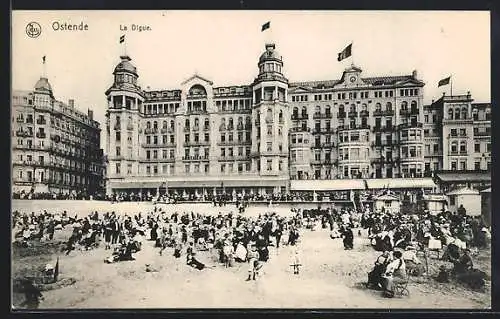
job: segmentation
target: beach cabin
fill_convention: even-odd
[[[428,210],[431,214],[435,215],[438,214],[444,210],[446,211],[447,209],[447,197],[442,194],[424,194],[422,198],[423,209]]]
[[[491,226],[491,187],[489,188],[484,190],[480,192],[481,200],[481,214],[483,218],[483,219],[487,226]]]
[[[481,196],[478,190],[473,189],[465,187],[466,188],[460,188],[447,193],[448,201],[449,205],[448,210],[452,212],[457,212],[460,206],[462,206],[465,208],[467,215],[473,216],[477,216],[481,215]]]
[[[392,213],[396,213],[400,212],[400,207],[401,203],[399,197],[391,194],[383,194],[377,196],[373,199],[374,201],[374,206],[376,211],[380,211],[384,210],[384,211]]]

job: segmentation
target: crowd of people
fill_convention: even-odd
[[[407,275],[421,275],[427,271],[422,262],[417,256],[417,252],[442,252],[440,259],[449,263],[453,266],[449,270],[445,265],[441,269],[441,277],[446,277],[446,273],[453,276],[470,287],[476,289],[484,286],[485,273],[472,267],[471,251],[488,248],[491,237],[491,233],[480,217],[474,217],[467,215],[462,206],[456,213],[444,211],[436,215],[428,213],[417,215],[392,214],[384,211],[372,212],[368,210],[362,215],[361,224],[363,228],[368,229],[369,237],[375,250],[383,252],[376,261],[372,271],[368,274],[368,286],[383,290],[385,296],[390,297],[394,296],[394,282],[407,282]]]
[[[488,248],[490,236],[488,229],[479,218],[470,217],[462,208],[457,213],[445,212],[435,215],[429,213],[409,215],[371,210],[368,206],[348,209],[292,209],[291,217],[284,217],[271,212],[252,217],[244,215],[244,208],[253,198],[237,195],[238,207],[244,207],[237,213],[196,214],[192,212],[180,212],[168,213],[155,206],[153,211],[130,214],[118,214],[114,212],[93,212],[86,216],[71,216],[69,212],[58,213],[42,212],[38,214],[14,211],[12,215],[13,241],[25,246],[32,240],[53,240],[55,231],[71,226],[72,234],[61,249],[66,255],[77,249],[89,250],[102,245],[111,253],[103,262],[113,263],[135,259],[134,254],[142,250],[145,241],[152,241],[159,254],[164,255],[169,249],[171,258],[185,258],[186,265],[201,270],[211,267],[199,257],[200,253],[213,257],[225,267],[233,267],[235,263],[248,263],[247,281],[257,280],[261,269],[270,258],[269,247],[279,249],[280,245],[296,246],[299,241],[301,230],[329,229],[331,239],[342,238],[345,251],[354,249],[354,229],[361,235],[361,229],[367,230],[373,249],[383,252],[377,259],[372,270],[368,275],[368,287],[383,290],[384,297],[393,297],[397,286],[408,281],[408,275],[421,275],[427,271],[417,256],[417,252],[435,248],[444,249],[441,259],[451,263],[452,270],[441,269],[440,280],[448,273],[463,282],[480,287],[484,274],[474,269],[470,249]],[[299,274],[301,262],[297,249],[291,263],[294,274]],[[222,205],[230,198],[212,197],[214,206]],[[269,197],[270,201],[278,201],[280,197]]]
[[[20,191],[16,191],[12,193],[12,199],[29,200],[105,200],[106,198],[105,193],[101,192],[88,193],[87,191],[59,192],[35,192],[34,190],[26,191],[22,190]]]

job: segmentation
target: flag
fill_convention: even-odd
[[[125,40],[125,35],[122,35],[120,38],[119,42],[120,44],[124,42]]]
[[[344,59],[349,58],[347,57],[351,56],[352,43],[351,43],[340,53],[338,53],[338,60],[339,62],[343,60]]]
[[[438,87],[442,86],[447,85],[451,82],[450,81],[451,76],[448,77],[443,79],[438,82]]]
[[[265,31],[265,30],[270,28],[270,21],[269,21],[264,24],[262,26],[261,32]]]
[[[57,280],[59,272],[59,257],[57,257],[56,266],[55,264],[54,273],[54,282],[57,282]]]
[[[44,55],[42,58],[43,63],[45,64],[46,60],[46,56]]]

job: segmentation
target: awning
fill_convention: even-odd
[[[393,195],[383,194],[385,195],[381,195],[374,198],[374,200],[379,201],[399,201],[399,198]]]
[[[294,180],[290,181],[290,191],[325,191],[348,190],[360,190],[365,188],[364,180],[358,179],[339,179],[335,180]]]
[[[437,195],[424,195],[423,198],[424,201],[444,202],[448,201],[447,200],[447,199],[444,195],[440,195],[436,194]]]
[[[433,182],[432,178],[395,178],[389,179],[365,179],[369,189],[402,189],[419,188],[417,189],[426,188],[435,188],[436,184]]]
[[[491,172],[472,172],[462,171],[460,172],[441,172],[436,174],[437,178],[444,182],[466,182],[464,183],[473,182],[491,182]]]
[[[476,189],[464,188],[459,188],[461,189],[454,190],[446,194],[447,195],[479,195],[479,191],[475,190]]]
[[[247,177],[245,178],[229,178],[225,179],[220,177],[185,177],[181,178],[177,177],[172,177],[151,181],[153,180],[141,180],[139,179],[131,181],[130,179],[124,180],[116,180],[110,181],[111,188],[116,189],[129,189],[134,188],[138,189],[143,188],[200,188],[229,187],[233,188],[244,187],[284,187],[288,184],[286,179],[269,178],[255,177],[257,176]]]

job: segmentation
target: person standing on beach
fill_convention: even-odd
[[[25,296],[25,300],[22,304],[22,306],[26,306],[26,309],[38,309],[41,300],[45,299],[41,293],[39,288],[35,287],[32,281],[28,279],[24,279],[23,282],[23,287]]]

